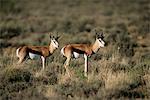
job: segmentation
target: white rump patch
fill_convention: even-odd
[[[65,48],[64,46],[61,50],[61,53],[64,57],[65,53],[64,55],[64,48]]]
[[[20,48],[19,47],[16,51],[16,56],[19,57],[19,52]]]
[[[76,52],[73,52],[73,56],[76,58],[79,58],[80,54]]]
[[[29,57],[32,59],[39,59],[40,57],[41,56],[30,52],[29,53]]]

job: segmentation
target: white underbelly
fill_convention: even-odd
[[[32,59],[39,59],[40,57],[41,56],[33,53],[30,53],[29,51],[29,57]]]
[[[82,56],[83,55],[76,52],[73,52],[73,56],[74,58],[78,58]]]

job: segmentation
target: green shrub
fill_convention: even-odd
[[[122,55],[120,56],[132,57],[134,54],[134,47],[136,47],[136,45],[135,41],[134,41],[130,38],[128,33],[123,31],[117,30],[117,31],[111,34],[107,37],[107,42],[116,46],[116,51],[118,49],[120,54]]]
[[[57,79],[58,81],[56,74],[54,73],[46,72],[46,75],[37,77],[35,79],[34,77],[34,81],[33,79],[34,83],[38,84],[47,85],[53,85],[57,84]]]
[[[9,46],[11,46],[11,44],[9,43],[6,42],[8,41],[0,41],[0,44],[1,48],[5,48]],[[2,53],[2,52],[1,51],[1,53]]]
[[[12,21],[8,21],[1,23],[0,24],[0,38],[5,39],[9,39],[13,37],[17,36],[24,32],[26,29],[25,29],[23,24],[22,23],[17,21],[18,20],[10,20]]]
[[[29,72],[24,70],[16,69],[11,69],[9,70],[10,69],[6,70],[2,78],[2,79],[6,84],[7,82],[10,83],[23,82],[30,82],[32,79],[32,74]]]
[[[32,78],[33,78],[31,73],[25,70],[15,69],[8,69],[6,70],[5,70],[1,73],[0,80],[1,81],[0,86],[0,95],[5,98],[6,98],[10,97],[8,96],[16,92],[19,92],[24,90],[25,89],[30,88],[28,87],[32,86]]]
[[[9,38],[19,35],[21,33],[21,29],[19,27],[13,28],[9,27],[11,28],[3,28],[0,30],[0,34],[1,34],[0,38]]]
[[[102,85],[101,81],[96,81],[89,83],[88,83],[84,81],[79,81],[81,82],[73,82],[70,84],[60,84],[60,85],[56,87],[56,92],[57,92],[63,96],[67,97],[71,96],[72,97],[82,97],[87,98],[91,96],[93,97],[97,94],[98,90],[101,86]]]
[[[17,13],[21,12],[22,9],[20,5],[19,7],[19,2],[18,4],[19,0],[1,0],[0,3],[0,9],[1,7],[0,12],[2,12],[7,14],[10,13]]]

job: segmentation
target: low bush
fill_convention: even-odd
[[[0,86],[0,92],[1,90],[0,94],[2,97],[5,96],[10,96],[8,95],[15,92],[19,92],[24,90],[25,89],[30,87],[31,85],[32,87],[32,80],[33,78],[31,73],[25,70],[15,69],[8,69],[6,70],[5,70],[1,73],[0,80],[1,81]]]
[[[1,0],[0,3],[1,3],[0,6],[1,7],[0,12],[1,14],[1,12],[5,14],[11,13],[15,14],[13,13],[18,14],[20,12],[21,12],[22,9],[20,5],[19,7],[19,2],[18,4],[19,0]]]
[[[73,82],[70,84],[61,84],[56,87],[56,92],[61,95],[67,97],[83,97],[87,98],[91,96],[96,96],[97,93],[99,88],[101,87],[102,83],[101,81],[96,81],[89,83],[88,83],[84,81],[79,81],[81,82]]]
[[[122,58],[123,56],[126,57],[132,57],[134,54],[134,47],[136,47],[136,42],[132,40],[129,36],[129,33],[119,30],[115,30],[117,31],[111,33],[107,38],[106,41],[107,39],[108,44],[111,44],[116,46],[116,49],[118,49],[120,54],[121,54]]]
[[[30,82],[32,78],[32,74],[30,72],[18,69],[11,69],[7,71],[6,70],[4,77],[3,78],[3,82],[4,80],[6,84],[8,82],[9,83],[22,82]]]

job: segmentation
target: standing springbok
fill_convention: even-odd
[[[58,40],[59,37],[57,35],[56,39],[53,35],[52,37],[50,32],[49,36],[50,34],[50,41],[51,41],[49,45],[47,46],[24,46],[20,47],[16,50],[16,54],[19,59],[18,64],[22,63],[28,56],[30,59],[38,58],[36,57],[41,57],[43,70],[44,70],[46,61],[46,58],[53,54],[53,52],[57,49],[59,45],[57,40]]]
[[[90,45],[88,44],[69,44],[64,46],[61,50],[61,52],[63,55],[64,56],[67,58],[64,64],[65,69],[69,76],[70,78],[70,73],[68,67],[70,60],[72,57],[77,58],[79,58],[80,55],[83,55],[85,60],[84,76],[87,77],[88,65],[88,56],[90,56],[98,51],[100,47],[104,47],[105,44],[103,40],[104,36],[103,38],[103,32],[99,33],[96,33],[96,39],[95,43]]]

